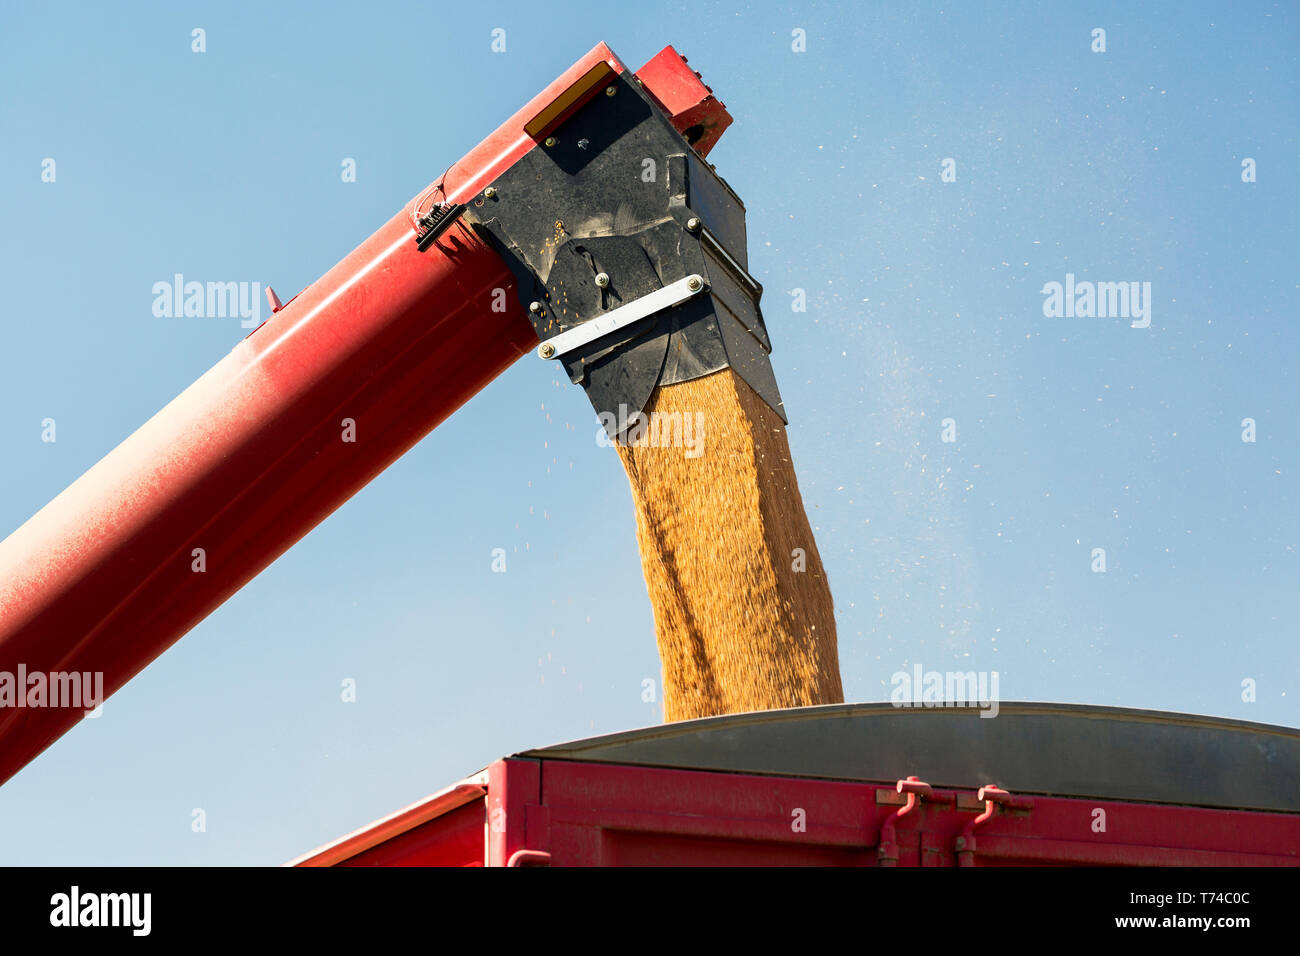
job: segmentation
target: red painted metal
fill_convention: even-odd
[[[545,852],[549,849],[543,827],[539,827],[537,817],[530,817],[530,810],[539,806],[541,801],[540,763],[536,761],[500,760],[491,765],[487,772],[489,790],[486,805],[487,836],[485,850],[487,866],[505,866],[517,851],[527,849]]]
[[[447,863],[455,863],[457,851],[464,839],[462,823],[473,820],[474,850],[481,864],[483,849],[483,801],[488,788],[485,780],[459,782],[296,860],[286,865],[319,867],[339,865],[356,865],[359,857],[370,861],[404,859],[418,853],[426,866],[430,864],[429,854],[421,851],[430,846],[438,850],[432,855]],[[413,831],[429,823],[434,824],[423,832],[419,840],[402,840]],[[477,813],[460,813],[468,804],[477,807]],[[437,835],[435,840],[428,839],[431,833]],[[381,852],[370,853],[377,846]],[[457,825],[448,827],[450,820]]]
[[[905,803],[901,808],[887,818],[882,825],[878,849],[878,864],[883,867],[897,866],[901,853],[897,838],[896,826],[899,821],[917,809],[922,798],[933,799],[935,795],[931,786],[913,775],[898,781],[895,786],[897,794],[905,794]]]
[[[988,785],[980,788],[977,794],[977,800],[983,802],[985,807],[981,813],[966,824],[956,842],[955,846],[959,866],[973,866],[976,849],[975,830],[994,816],[998,806],[1004,806],[1010,809],[1030,809],[1033,805],[1033,799],[1014,796],[1006,791],[993,785]]]
[[[670,116],[674,127],[691,141],[696,151],[702,156],[707,155],[733,120],[725,106],[714,97],[711,89],[703,83],[698,72],[691,70],[685,59],[670,45],[653,58],[636,73],[653,97]]]
[[[499,257],[459,221],[423,253],[416,248],[414,219],[438,201],[469,201],[537,143],[524,128],[591,75],[626,71],[608,47],[600,43],[324,276],[284,305],[213,368],[0,545],[0,672],[102,672],[105,695],[115,691],[535,344],[537,339],[514,293],[514,281]],[[81,709],[17,707],[0,710],[0,782],[5,781],[83,717]],[[662,55],[651,72],[667,83],[675,74]],[[355,441],[343,440],[347,421],[354,423]]]
[[[890,785],[509,757],[487,770],[488,798],[457,810],[492,831],[486,851],[461,842],[457,865],[549,864],[554,865],[943,865],[1158,865],[1167,866],[1300,865],[1300,814],[1253,812],[1067,797],[1025,796],[986,786],[977,791],[934,788],[913,778]],[[398,837],[416,847],[436,833],[437,817]],[[377,850],[364,828],[349,837],[365,856]],[[398,847],[385,862],[418,866],[429,856],[404,855]],[[352,865],[346,842],[331,845],[340,862]],[[979,825],[979,849],[965,843]],[[303,865],[322,865],[322,857],[308,854]]]
[[[552,862],[551,854],[544,851],[522,849],[514,852],[510,857],[506,865],[508,867],[549,866]]]

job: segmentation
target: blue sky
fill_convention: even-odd
[[[227,352],[247,333],[236,318],[157,318],[151,287],[172,277],[271,283],[285,300],[326,270],[598,40],[636,69],[669,42],[686,54],[736,118],[710,159],[749,206],[750,269],[761,282],[797,472],[836,601],[842,673],[849,700],[887,699],[897,670],[998,670],[1002,698],[1149,707],[1300,726],[1300,547],[1296,223],[1300,218],[1300,15],[1292,4],[942,4],[660,4],[374,4],[5,4],[0,10],[0,320],[0,536],[13,530]],[[277,864],[522,748],[657,722],[641,682],[660,675],[626,478],[585,396],[542,362],[522,360],[108,702],[0,790],[0,863]],[[1070,272],[1079,280],[1151,282],[1151,327],[1134,330],[1125,318],[1046,318],[1040,289]],[[490,572],[495,547],[507,549],[508,573]],[[40,441],[45,417],[57,420],[57,443]],[[1106,549],[1107,573],[1092,572],[1093,548]],[[340,701],[342,680],[356,680],[357,702]],[[492,29],[506,30],[506,52],[490,51]],[[191,52],[193,28],[206,30],[206,53]],[[356,159],[357,182],[342,182],[343,159]],[[1256,420],[1257,441],[1242,442],[1242,419]],[[43,159],[56,160],[56,182],[41,182]],[[1242,182],[1243,159],[1256,160],[1257,182]],[[1106,29],[1106,52],[1090,50],[1096,27]],[[790,49],[795,28],[806,30],[806,53]],[[941,181],[943,159],[955,159],[956,182]],[[956,442],[941,441],[943,419],[956,421]],[[192,832],[193,809],[205,810],[207,831]]]

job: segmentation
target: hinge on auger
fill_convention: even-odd
[[[424,250],[444,231],[458,218],[465,208],[464,204],[458,203],[445,203],[437,205],[417,221],[417,245],[420,251]]]

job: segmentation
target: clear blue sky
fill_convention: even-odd
[[[711,158],[749,206],[750,267],[762,283],[797,471],[836,600],[843,677],[849,700],[885,700],[897,670],[998,670],[1002,698],[1150,707],[1300,725],[1300,564],[1297,229],[1300,218],[1300,17],[1293,3],[1046,4],[719,5],[715,4],[23,4],[0,6],[0,451],[0,536],[12,531],[246,335],[238,319],[156,318],[151,286],[172,277],[271,283],[285,299],[315,279],[587,49],[604,39],[633,69],[673,42],[703,74],[737,119]],[[660,674],[626,478],[584,394],[540,362],[521,361],[106,704],[0,790],[0,863],[280,863],[521,748],[657,722],[641,683]],[[1120,319],[1044,317],[1041,287],[1072,273],[1080,280],[1152,282],[1151,328]],[[508,550],[508,573],[490,572],[494,547]],[[357,703],[340,702],[340,681],[357,680]],[[191,53],[192,28],[206,29],[207,53]],[[43,418],[57,419],[57,443],[40,441]],[[1094,547],[1106,548],[1107,573],[1091,572]],[[357,160],[357,182],[341,182],[343,159]],[[942,419],[956,420],[957,442],[941,442]],[[1106,53],[1091,52],[1093,28],[1106,29]],[[192,809],[205,809],[207,832],[191,832]],[[1240,440],[1245,417],[1257,420],[1257,442]],[[506,53],[489,49],[495,27],[506,29]],[[807,52],[791,51],[793,29],[807,30]],[[1242,183],[1244,158],[1256,160],[1258,182]],[[952,157],[958,180],[941,182],[941,160]],[[807,312],[791,311],[793,289],[806,290]],[[45,157],[56,160],[56,182],[40,181]]]

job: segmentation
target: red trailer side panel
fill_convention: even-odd
[[[488,798],[429,821],[395,839],[349,854],[348,846],[335,846],[335,865],[465,865],[474,848],[487,865],[532,864],[563,866],[982,866],[1021,865],[1202,866],[1300,866],[1300,815],[1052,797],[1021,798],[1014,809],[997,805],[990,815],[975,790],[931,790],[908,811],[897,786],[512,758],[496,762],[489,770]],[[313,853],[297,865],[331,865]],[[367,827],[354,836],[357,847],[369,843]],[[485,825],[490,831],[486,858],[480,836]]]
[[[778,865],[929,866],[1070,865],[1185,866],[1300,865],[1300,793],[1290,783],[1300,761],[1300,731],[1219,718],[1073,705],[1004,703],[996,721],[983,720],[978,708],[909,709],[883,703],[827,706],[718,717],[636,730],[533,750],[495,763],[486,773],[487,799],[474,812],[492,832],[484,860],[490,865]],[[327,865],[367,853],[391,822],[382,821],[299,861],[306,865]],[[394,844],[383,860],[399,865],[429,858]],[[425,817],[412,845],[436,838],[433,818]],[[934,784],[914,774],[889,782],[888,768],[915,768]]]

